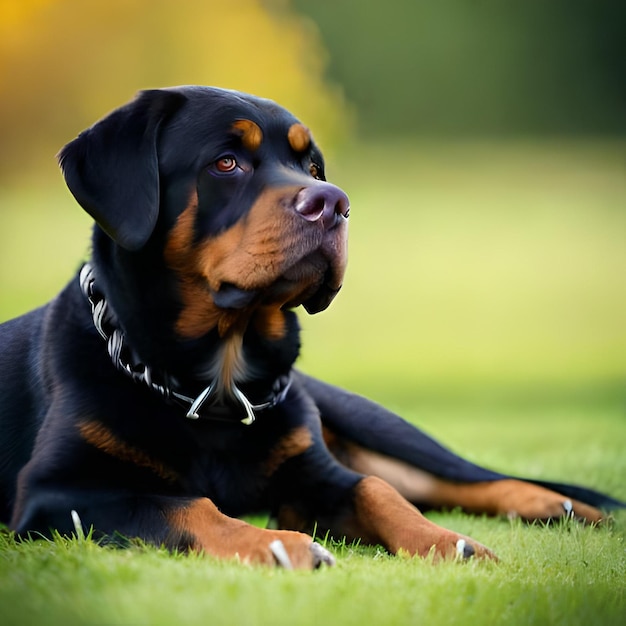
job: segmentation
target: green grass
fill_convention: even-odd
[[[325,314],[302,318],[304,329],[303,369],[382,401],[474,461],[519,475],[582,483],[626,500],[626,424],[623,387],[626,346],[626,211],[626,172],[623,143],[519,143],[401,146],[362,146],[328,166],[333,179],[347,189],[352,201],[350,264],[344,290]],[[625,512],[618,513],[610,526],[594,529],[566,523],[546,528],[449,512],[430,515],[436,522],[472,536],[495,549],[502,562],[435,565],[416,559],[391,558],[378,549],[330,544],[338,559],[337,568],[312,573],[263,570],[143,547],[117,551],[80,540],[17,544],[8,536],[0,537],[0,623],[5,624],[342,624],[477,624],[622,625],[626,609]],[[58,179],[47,187],[0,191],[0,319],[6,319],[47,300],[63,286],[88,250],[88,218],[76,207]]]
[[[477,538],[496,550],[501,560],[498,564],[481,562],[433,564],[423,560],[391,557],[377,548],[328,543],[338,560],[337,567],[310,573],[266,570],[194,556],[172,555],[158,549],[140,546],[125,550],[100,547],[87,540],[41,541],[19,545],[8,537],[0,538],[0,621],[7,625],[135,624],[182,625],[197,623],[263,625],[371,624],[385,626],[423,624],[484,626],[488,624],[588,626],[592,624],[621,625],[626,608],[626,557],[624,539],[626,512],[617,513],[615,521],[606,527],[590,528],[563,522],[550,527],[469,516],[456,512],[428,514],[436,522]],[[423,416],[430,429],[473,457],[517,472],[572,480],[610,489],[616,496],[626,497],[626,462],[623,452],[626,427],[618,410],[570,411],[552,409],[532,412],[476,409],[468,415],[463,409],[425,412]]]
[[[340,564],[334,569],[310,573],[260,570],[193,557],[174,557],[156,549],[134,549],[125,553],[85,543],[58,541],[51,545],[8,547],[10,557],[2,569],[9,582],[0,591],[0,599],[6,608],[2,622],[8,626],[15,624],[178,624],[315,625],[319,624],[396,626],[420,623],[453,624],[603,625],[622,624],[624,605],[623,591],[624,561],[618,553],[622,546],[606,532],[576,528],[540,529],[504,524],[511,547],[504,554],[521,553],[525,556],[496,565],[479,563],[435,565],[417,560],[391,558],[375,550],[344,548]]]

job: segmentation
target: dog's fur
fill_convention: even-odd
[[[325,309],[341,287],[346,261],[348,200],[343,191],[325,181],[323,159],[308,130],[288,112],[269,101],[236,92],[201,86],[146,91],[84,132],[61,151],[60,161],[69,189],[95,222],[91,263],[48,305],[0,326],[0,518],[21,534],[72,533],[79,523],[104,538],[137,537],[153,543],[252,562],[309,568],[333,559],[305,533],[310,531],[383,545],[388,551],[442,557],[492,556],[481,544],[429,522],[415,507],[461,507],[472,512],[546,519],[571,514],[594,523],[602,518],[597,506],[620,504],[595,492],[565,485],[541,485],[504,476],[467,463],[381,407],[292,370],[300,347],[295,308],[301,304],[311,314]],[[269,510],[281,530],[258,529],[234,517],[261,510]]]

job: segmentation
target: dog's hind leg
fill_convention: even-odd
[[[601,509],[623,508],[624,503],[594,490],[574,485],[527,479],[521,479],[482,467],[460,457],[411,424],[379,405],[364,398],[299,373],[297,375],[319,408],[329,449],[345,465],[361,473],[379,476],[392,485],[409,500],[421,507],[444,508],[461,507],[469,512],[522,517],[529,520],[573,516],[586,522],[598,522],[602,517]]]

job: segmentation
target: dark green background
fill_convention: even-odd
[[[341,86],[357,111],[361,135],[368,136],[446,135],[557,134],[626,135],[626,2],[615,0],[391,0],[380,2],[358,0],[293,0],[293,5],[316,22],[329,53],[329,76]]]

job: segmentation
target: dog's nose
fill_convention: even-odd
[[[346,194],[338,187],[329,183],[321,182],[314,185],[301,189],[296,196],[295,201],[295,209],[303,218],[309,221],[314,222],[321,220],[325,229],[329,229],[335,226],[338,222],[340,217],[347,218],[349,213],[349,200]]]

